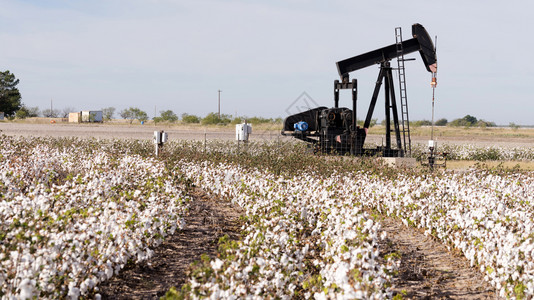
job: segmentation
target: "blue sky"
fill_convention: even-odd
[[[151,118],[155,111],[171,109],[179,115],[185,112],[202,116],[217,111],[217,90],[221,90],[221,111],[225,114],[272,117],[285,117],[287,108],[305,91],[318,105],[333,106],[333,80],[338,79],[335,62],[394,43],[394,28],[401,26],[405,40],[410,38],[412,23],[422,23],[432,37],[438,35],[438,87],[436,91],[436,118],[454,119],[468,114],[504,125],[512,122],[523,125],[534,124],[534,96],[531,88],[534,77],[530,55],[534,45],[532,37],[534,2],[526,1],[371,1],[330,1],[306,0],[266,1],[91,0],[15,1],[0,0],[0,69],[12,71],[20,80],[19,86],[25,105],[49,108],[51,98],[55,108],[73,107],[77,110],[94,110],[110,106],[120,110],[132,106],[145,110]],[[430,74],[426,71],[418,54],[412,54],[416,61],[406,63],[407,89],[411,120],[431,119],[431,101]],[[365,116],[379,68],[374,66],[350,74],[359,81],[358,110],[359,119]],[[350,94],[342,94],[341,105],[350,107]],[[383,105],[380,101],[374,117],[383,119]]]

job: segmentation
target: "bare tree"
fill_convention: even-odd
[[[44,117],[52,118],[56,118],[60,115],[60,111],[56,109],[44,109],[42,112],[42,113]]]
[[[105,108],[102,108],[103,116],[104,119],[109,121],[110,120],[112,119],[115,112],[115,108],[113,107],[109,107]]]
[[[61,113],[61,117],[64,118],[68,118],[69,114],[69,113],[74,112],[76,112],[76,109],[72,107],[67,107],[63,109]]]

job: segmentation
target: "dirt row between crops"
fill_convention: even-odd
[[[405,299],[499,299],[494,290],[483,278],[482,274],[474,268],[470,267],[467,259],[458,252],[450,252],[444,245],[414,228],[405,226],[398,220],[386,217],[381,223],[383,229],[387,234],[386,239],[381,242],[381,254],[396,252],[401,255],[401,262],[399,275],[393,279],[394,294],[403,294]]]
[[[118,275],[99,287],[103,299],[157,299],[162,296],[173,286],[180,288],[186,282],[189,266],[195,261],[200,260],[201,254],[208,254],[212,259],[216,255],[218,239],[227,234],[233,239],[239,239],[240,224],[239,219],[241,211],[230,203],[207,196],[201,189],[195,189],[189,214],[186,218],[186,227],[169,238],[155,250],[155,254],[149,262],[128,266]],[[405,226],[397,219],[385,218],[382,222],[382,228],[387,232],[387,236],[380,245],[382,255],[395,252],[401,255],[401,266],[393,284],[395,294],[403,294],[403,299],[497,299],[493,288],[483,280],[482,275],[469,265],[466,259],[458,253],[450,253],[445,246],[416,229]]]
[[[193,262],[199,260],[202,254],[206,254],[214,258],[217,250],[218,240],[226,234],[232,239],[239,239],[240,226],[239,221],[240,211],[229,202],[212,198],[199,189],[195,189],[191,196],[193,197],[189,212],[185,219],[186,227],[167,239],[156,249],[153,257],[147,262],[125,267],[118,276],[115,276],[99,287],[102,299],[157,299],[163,296],[173,286],[179,290],[186,281],[189,267]]]

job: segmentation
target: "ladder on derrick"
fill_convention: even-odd
[[[402,127],[401,130],[403,137],[403,144],[405,156],[411,157],[411,142],[409,122],[408,109],[407,97],[406,86],[404,59],[404,52],[402,42],[402,31],[401,27],[395,27],[396,45],[397,55],[399,86],[400,94]]]

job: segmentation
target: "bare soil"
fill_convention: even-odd
[[[169,140],[193,140],[198,141],[209,140],[235,140],[235,127],[231,126],[190,127],[186,126],[173,126],[162,124],[154,125],[126,124],[90,123],[41,123],[0,122],[0,134],[13,136],[56,137],[73,137],[85,139],[89,138],[104,139],[129,139],[152,140],[154,131],[159,131],[163,130],[168,133]],[[253,140],[274,140],[278,139],[293,140],[292,138],[280,136],[280,129],[274,126],[273,128],[255,129],[250,138]]]
[[[0,125],[0,133],[13,136],[64,137],[92,138],[103,139],[152,139],[154,130],[163,130],[167,132],[170,140],[235,140],[235,130],[233,126],[211,126],[207,127],[163,124],[147,124],[143,125],[136,123],[132,124],[126,123],[70,123],[60,122],[52,124],[48,122],[43,123],[15,122],[2,121]],[[483,131],[483,135],[476,131],[445,127],[438,130],[434,138],[439,145],[444,143],[455,144],[470,144],[482,146],[489,146],[494,145],[501,146],[534,147],[534,129],[520,129],[521,134],[513,135],[514,131],[510,130],[511,134],[502,134],[503,128],[494,128]],[[253,127],[253,131],[250,137],[253,140],[277,140],[294,141],[291,137],[280,136],[280,126],[275,125]],[[382,130],[376,129],[366,137],[366,143],[384,144],[384,136]],[[413,143],[427,144],[430,136],[426,132],[419,135],[414,134],[411,138]],[[446,135],[441,135],[439,130],[447,130]]]
[[[382,243],[381,248],[382,254],[396,252],[401,255],[401,263],[399,273],[394,279],[394,294],[403,294],[403,299],[499,299],[494,290],[483,278],[482,274],[470,266],[467,260],[460,253],[448,251],[447,247],[430,237],[426,236],[419,230],[411,227],[407,227],[398,220],[390,218],[386,218],[381,222],[383,230],[387,232],[387,237]]]
[[[227,234],[231,239],[238,239],[240,230],[240,211],[229,202],[211,198],[198,188],[192,193],[193,199],[188,216],[186,218],[186,227],[182,230],[167,238],[160,246],[156,248],[154,256],[147,262],[125,267],[118,276],[113,277],[98,288],[103,299],[157,299],[163,296],[173,286],[179,289],[186,281],[188,268],[195,261],[200,260],[201,254],[206,254],[213,258],[216,254],[219,239]]]

